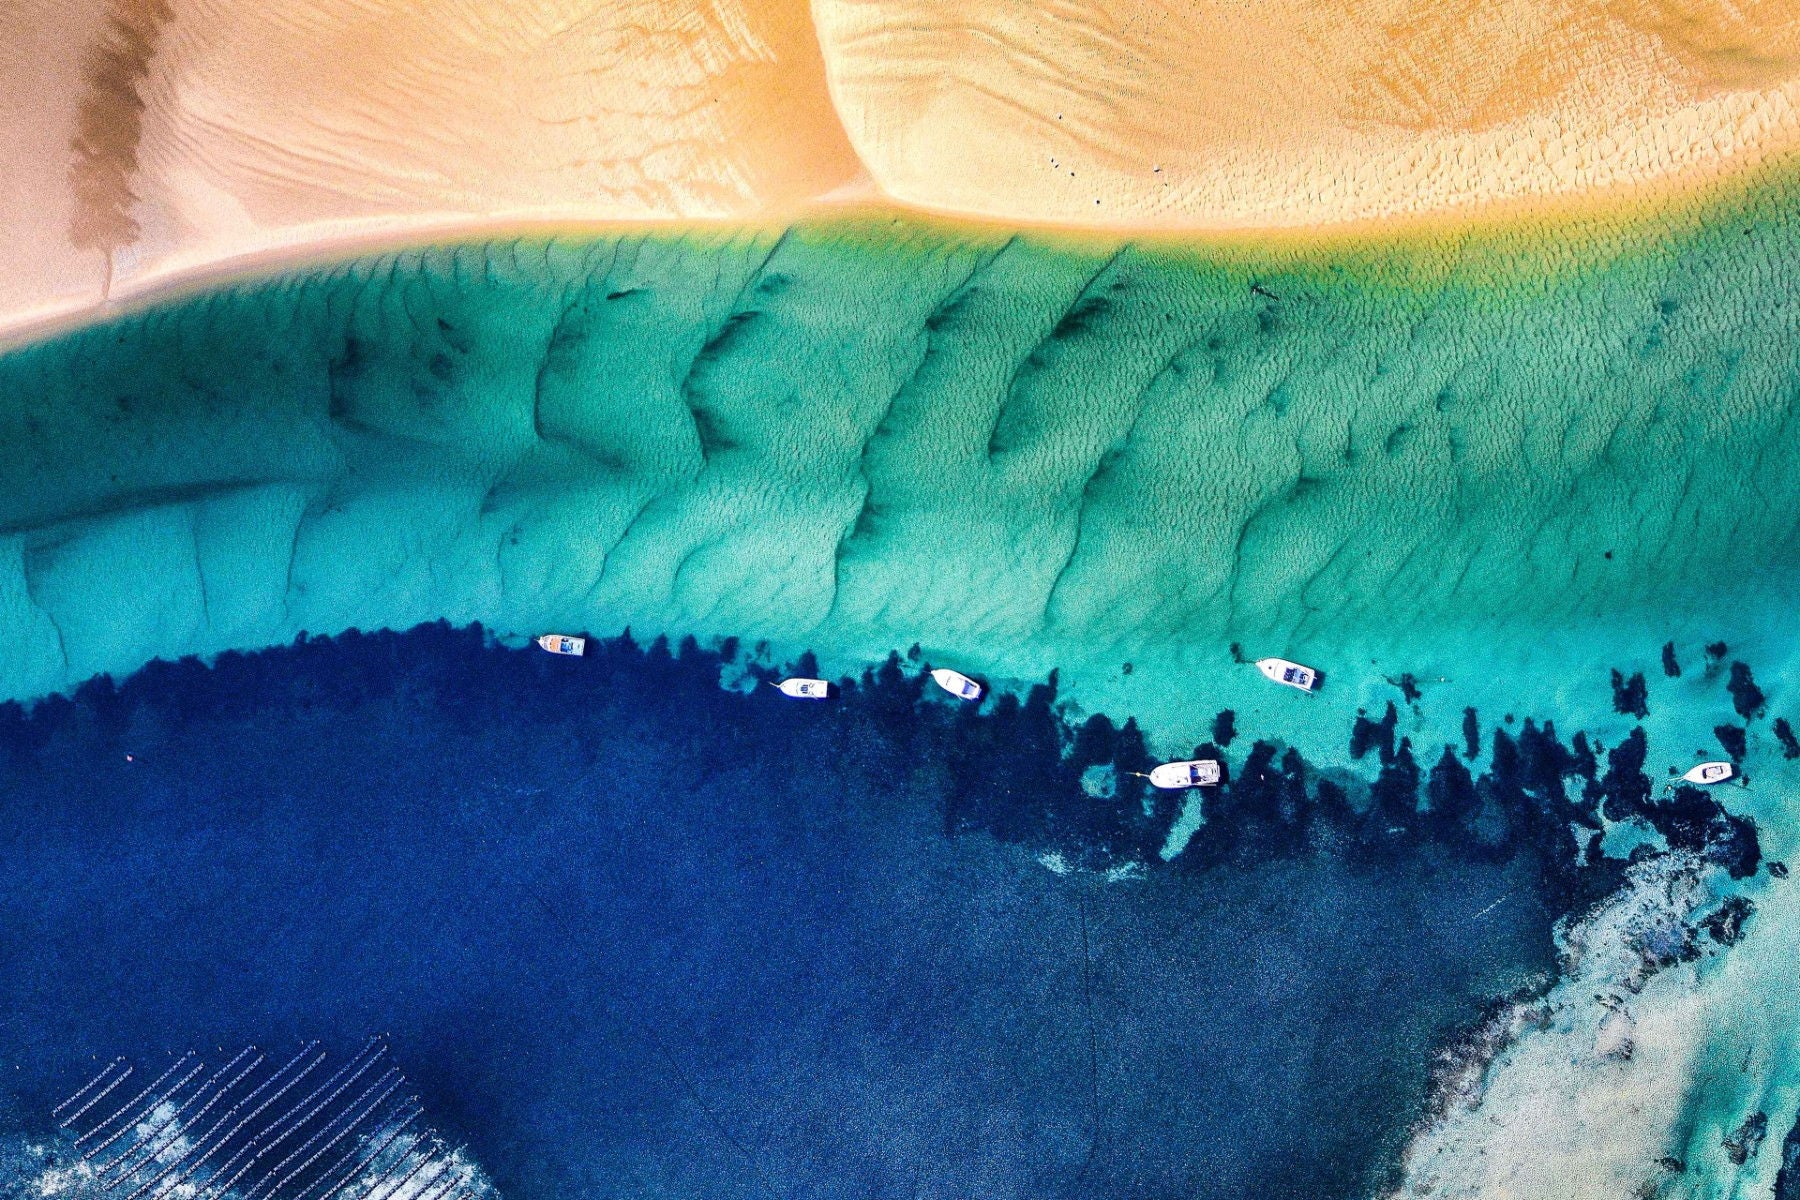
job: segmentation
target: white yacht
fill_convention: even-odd
[[[1153,786],[1163,789],[1184,789],[1200,786],[1217,786],[1221,780],[1221,766],[1217,760],[1190,760],[1162,764],[1153,768],[1147,777]]]
[[[554,654],[577,656],[582,656],[585,652],[586,639],[582,637],[557,634],[544,634],[535,639],[537,643],[544,650]]]
[[[929,673],[936,684],[954,696],[966,700],[979,700],[983,694],[982,685],[962,673],[946,668],[936,668]]]
[[[1681,778],[1685,782],[1704,785],[1715,784],[1729,779],[1735,774],[1733,765],[1729,762],[1715,761],[1701,763],[1688,770]]]
[[[1307,692],[1313,691],[1319,680],[1318,671],[1281,658],[1265,658],[1255,662],[1257,667],[1269,680]]]
[[[825,680],[806,678],[789,678],[782,680],[774,686],[783,694],[791,698],[820,700],[829,698],[830,684]]]

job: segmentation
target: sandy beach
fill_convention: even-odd
[[[185,280],[371,246],[554,222],[781,222],[848,202],[1039,226],[1192,234],[1380,227],[1423,217],[1461,219],[1521,204],[1687,189],[1751,167],[1800,143],[1800,3],[1587,6],[1516,0],[1452,15],[1419,0],[1364,4],[1287,0],[1248,12],[1223,0],[1171,7],[1145,0],[1088,0],[1035,7],[917,0],[721,0],[685,5],[666,0],[302,0],[270,6],[235,0],[15,0],[0,16],[0,198],[9,225],[0,245],[0,331],[16,337]]]

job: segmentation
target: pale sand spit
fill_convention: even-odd
[[[1201,234],[1309,230],[1449,217],[1715,180],[1800,144],[1800,0],[1266,0],[724,0],[10,0],[0,14],[0,331],[20,332],[178,281],[298,255],[549,222],[723,221],[772,224],[844,203],[879,203],[1006,223]]]

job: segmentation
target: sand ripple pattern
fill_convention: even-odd
[[[1551,269],[1510,243],[1456,247],[1452,258],[1208,260],[1143,244],[1065,248],[1043,241],[837,226],[768,237],[499,244],[371,259],[309,279],[219,294],[0,359],[0,609],[10,631],[0,691],[21,696],[163,654],[281,641],[295,633],[450,617],[511,629],[584,625],[763,636],[877,652],[918,640],[1016,664],[1024,676],[1109,646],[1227,661],[1232,642],[1298,657],[1384,656],[1419,675],[1470,675],[1468,655],[1504,653],[1514,669],[1600,627],[1652,655],[1667,637],[1756,636],[1754,613],[1780,604],[1797,558],[1800,314],[1790,302],[1794,209],[1773,192],[1678,236],[1653,230]]]

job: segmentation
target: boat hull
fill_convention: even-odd
[[[1698,764],[1682,775],[1682,780],[1690,784],[1709,785],[1723,782],[1733,777],[1735,770],[1730,762],[1715,761]]]
[[[1320,676],[1316,670],[1287,660],[1276,658],[1257,660],[1256,666],[1265,677],[1276,683],[1306,692],[1313,692],[1319,684]]]
[[[776,686],[781,693],[791,698],[799,699],[822,700],[829,697],[829,684],[824,680],[804,678],[789,678],[779,682]]]
[[[983,694],[983,686],[966,675],[947,668],[939,668],[931,671],[931,678],[939,687],[960,699],[970,701],[979,700]]]
[[[586,639],[582,637],[556,634],[544,634],[535,639],[537,644],[548,653],[571,656],[581,656],[585,654]]]
[[[1154,787],[1169,790],[1181,790],[1196,787],[1215,786],[1221,781],[1222,773],[1220,765],[1216,760],[1191,760],[1162,764],[1152,769],[1148,778]]]

